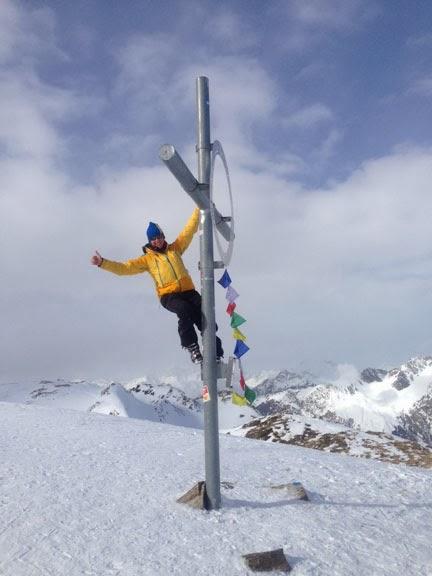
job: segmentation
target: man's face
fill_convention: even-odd
[[[164,235],[162,235],[157,237],[150,242],[151,246],[152,246],[159,249],[163,247],[165,240],[165,239]]]

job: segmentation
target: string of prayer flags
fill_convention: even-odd
[[[240,374],[239,382],[233,385],[232,402],[237,405],[252,404],[256,397],[255,392],[247,387],[244,377],[242,368],[240,358],[249,351],[249,347],[245,344],[246,336],[237,328],[246,322],[246,319],[236,312],[235,313],[236,305],[235,300],[240,296],[232,285],[232,280],[227,270],[225,269],[222,276],[218,281],[221,286],[226,289],[226,298],[229,303],[226,310],[231,319],[230,324],[233,330],[233,336],[236,342],[233,354],[238,363]]]

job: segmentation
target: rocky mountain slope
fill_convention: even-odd
[[[231,435],[301,446],[333,453],[343,453],[358,457],[375,459],[396,464],[402,463],[412,466],[432,468],[432,450],[428,447],[419,443],[381,432],[371,431],[364,432],[338,424],[327,422],[321,419],[308,418],[283,414],[275,414],[251,421],[236,429],[229,432]]]
[[[296,374],[286,370],[262,376],[253,382],[248,381],[248,385],[253,387],[257,393],[255,407],[258,413],[264,417],[274,414],[294,415],[323,420],[329,422],[342,425],[353,430],[378,432],[393,435],[432,446],[432,357],[421,357],[413,359],[399,367],[389,370],[368,368],[359,373],[352,367],[340,366],[334,378],[325,380],[315,377],[308,373]]]

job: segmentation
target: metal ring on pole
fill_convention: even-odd
[[[233,199],[230,178],[227,163],[221,143],[215,140],[212,145],[210,178],[209,187],[210,209],[212,221],[215,232],[215,238],[218,249],[219,255],[225,267],[227,267],[230,263],[233,251],[234,237],[234,216]],[[214,176],[214,172],[215,160],[218,155],[221,159],[222,163],[224,167],[227,180],[230,202],[231,213],[230,218],[230,236],[227,249],[224,250],[221,244],[219,237],[215,220],[215,208],[213,200]]]

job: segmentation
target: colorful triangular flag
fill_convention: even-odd
[[[243,396],[233,391],[232,394],[231,399],[233,404],[235,404],[239,406],[243,406],[247,404],[248,402],[245,396]]]
[[[233,336],[235,340],[239,340],[244,341],[247,339],[245,335],[237,328],[234,328],[233,332]]]
[[[243,371],[242,370],[240,361],[239,360],[240,368],[240,378],[239,382],[240,386],[244,393],[246,387],[246,383],[244,377]]]
[[[229,285],[226,292],[226,299],[230,302],[234,302],[234,301],[239,295],[234,288],[230,285]]]
[[[256,397],[256,393],[246,385],[241,364],[241,360],[239,359],[238,361],[240,369],[240,385],[244,392],[244,396],[248,403],[252,404],[255,401]]]
[[[233,354],[238,358],[239,358],[247,352],[249,351],[249,347],[241,340],[237,340],[235,348]]]
[[[218,281],[219,284],[224,288],[228,288],[228,287],[231,283],[231,279],[227,270],[225,270],[222,276]]]
[[[227,307],[226,312],[231,316],[233,314],[234,310],[236,307],[236,303],[234,302],[230,302]]]
[[[230,324],[232,328],[236,328],[246,322],[246,319],[245,319],[240,315],[235,312],[234,311],[231,317],[231,321]]]
[[[256,394],[253,390],[246,386],[245,389],[245,398],[249,404],[253,404],[256,398]]]

